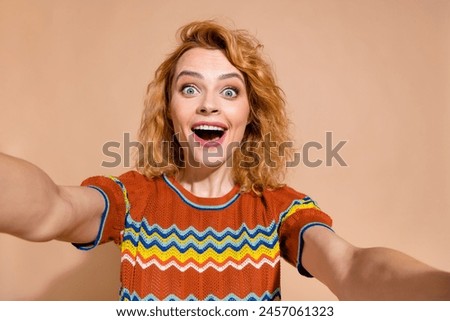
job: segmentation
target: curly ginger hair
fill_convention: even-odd
[[[172,92],[172,83],[177,62],[184,53],[193,48],[216,49],[221,50],[227,58],[244,76],[250,108],[250,120],[246,128],[241,146],[233,151],[232,162],[232,173],[234,182],[240,186],[242,192],[254,191],[259,196],[265,188],[272,189],[282,186],[286,168],[286,163],[292,155],[292,147],[285,144],[283,150],[272,148],[267,149],[263,142],[266,136],[278,144],[290,141],[287,132],[289,123],[286,115],[284,93],[277,85],[271,66],[264,58],[262,52],[263,45],[245,30],[229,29],[211,20],[189,23],[178,30],[179,45],[163,62],[156,70],[153,81],[148,85],[139,133],[139,140],[144,147],[144,152],[139,154],[137,161],[138,170],[149,178],[164,175],[176,175],[183,166],[184,155],[180,145],[174,137],[175,135],[169,115],[169,109]],[[244,145],[252,147],[253,160],[249,162],[249,153],[242,150]],[[167,148],[167,142],[171,143],[173,148]]]

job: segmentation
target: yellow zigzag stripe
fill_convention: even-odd
[[[130,203],[128,197],[127,191],[123,184],[122,183],[117,177],[110,175],[111,176],[106,176],[109,178],[115,182],[115,183],[119,185],[120,189],[121,188],[125,203],[126,209],[126,213],[128,213],[130,209]]]
[[[306,209],[314,208],[315,209],[320,209],[312,202],[310,203],[304,204],[298,204],[291,207],[286,215],[284,216],[283,221],[284,221],[289,217],[295,213],[299,210]]]
[[[154,255],[163,261],[167,261],[174,257],[179,261],[184,263],[190,259],[194,260],[200,264],[202,264],[209,259],[213,259],[218,263],[222,263],[232,258],[237,261],[241,261],[245,256],[249,255],[256,261],[263,253],[273,259],[279,254],[279,247],[277,244],[273,249],[263,246],[259,247],[256,251],[247,245],[243,246],[238,252],[230,248],[221,253],[217,253],[214,249],[209,248],[204,253],[200,254],[193,249],[188,249],[186,252],[182,253],[174,247],[164,251],[155,246],[147,249],[140,243],[137,248],[129,241],[122,242],[122,252],[129,251],[134,258],[138,254],[146,260],[153,255]]]

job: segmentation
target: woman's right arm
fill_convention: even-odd
[[[102,195],[97,191],[91,188],[78,186],[70,187],[56,185],[45,172],[27,161],[0,153],[0,233],[7,233],[31,241],[41,242],[56,239],[76,243],[90,243],[96,238],[100,224],[101,216],[105,206],[105,202]]]

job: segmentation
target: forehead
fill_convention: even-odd
[[[233,66],[221,50],[215,49],[194,48],[185,52],[179,59],[176,66],[175,71],[176,76],[182,71],[187,70],[198,72],[207,75],[221,74],[233,72],[242,75],[242,74],[237,68]]]

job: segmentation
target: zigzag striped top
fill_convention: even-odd
[[[317,224],[331,227],[331,218],[321,211],[312,199],[287,187],[266,191],[259,197],[252,193],[240,193],[237,186],[224,196],[217,198],[203,198],[195,196],[186,190],[172,178],[164,177],[149,179],[132,170],[118,177],[95,176],[85,180],[82,184],[96,189],[105,197],[106,206],[97,238],[92,244],[76,246],[86,250],[112,240],[121,246],[121,279],[120,300],[275,300],[281,298],[280,285],[280,257],[284,258],[306,276],[311,276],[302,267],[299,258],[301,254],[301,233],[310,226]]]

